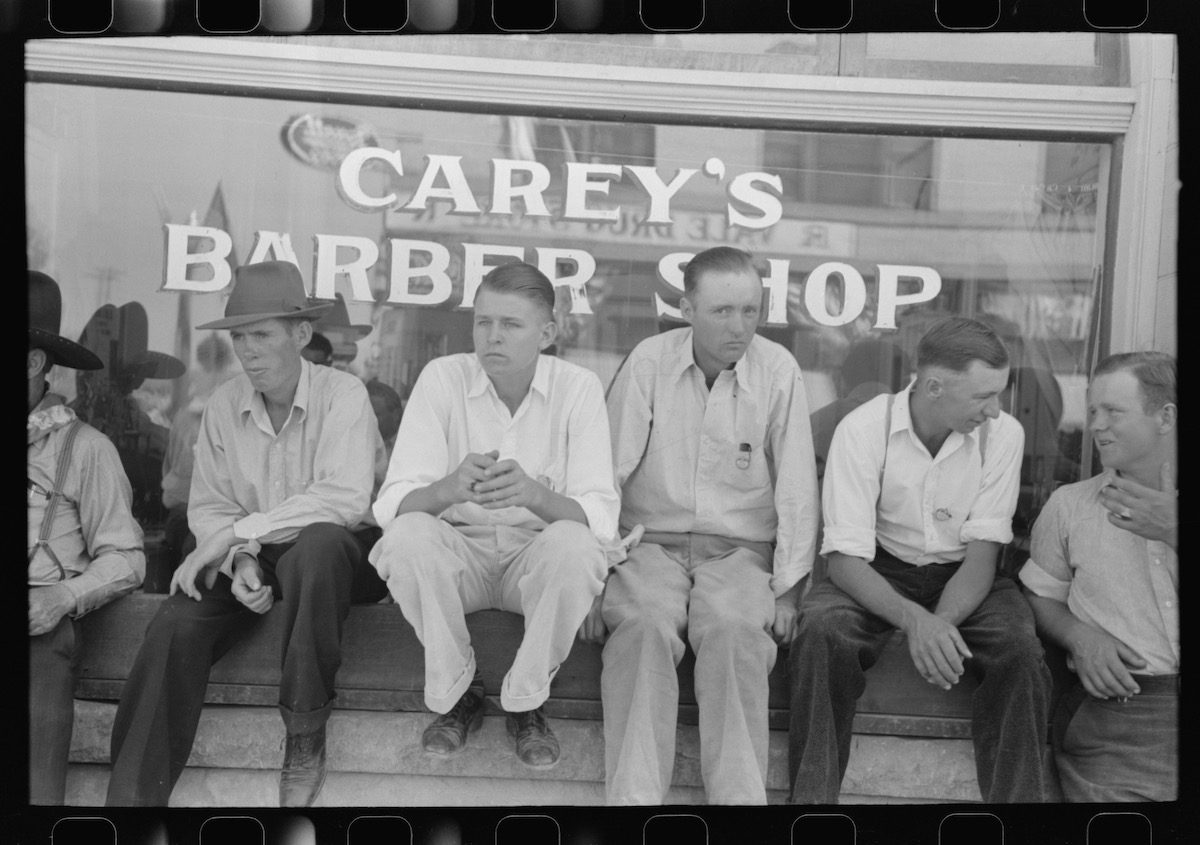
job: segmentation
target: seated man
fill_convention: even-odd
[[[60,396],[49,392],[46,375],[54,364],[75,369],[98,370],[103,364],[91,351],[59,335],[62,299],[57,283],[45,274],[29,271],[29,315],[27,451],[28,624],[30,656],[29,697],[30,804],[62,805],[73,725],[78,637],[75,619],[137,588],[146,572],[142,532],[131,513],[131,486],[124,473],[116,448],[106,436],[76,418]]]
[[[1079,679],[1059,703],[1051,738],[1064,797],[1070,801],[1175,801],[1178,791],[1178,696],[1180,664],[1177,503],[1174,478],[1177,461],[1176,361],[1162,352],[1112,354],[1097,366],[1089,391],[1089,426],[1105,469],[1099,476],[1059,488],[1050,498],[1033,527],[1031,558],[1020,571],[1041,633],[1068,651],[1068,663]]]
[[[217,387],[204,410],[196,450],[187,516],[197,545],[174,572],[168,597],[152,620],[121,697],[113,727],[108,805],[165,805],[187,761],[196,732],[211,666],[279,600],[284,622],[279,708],[287,731],[279,799],[282,806],[311,806],[325,779],[325,727],[332,706],[343,622],[352,602],[380,600],[387,591],[365,558],[380,532],[369,520],[378,427],[364,387],[356,377],[307,362],[300,354],[312,336],[311,320],[328,306],[308,307],[299,270],[288,262],[273,261],[238,267],[224,318],[198,328],[228,328],[244,373]]]
[[[474,304],[474,351],[433,359],[421,372],[406,407],[385,482],[373,511],[385,533],[370,557],[425,648],[425,704],[439,715],[424,732],[423,747],[433,754],[449,754],[463,748],[468,733],[481,725],[485,695],[463,616],[484,608],[500,608],[525,615],[525,634],[500,691],[519,759],[533,767],[550,766],[558,760],[559,746],[541,710],[552,680],[603,585],[607,566],[601,543],[614,539],[619,504],[613,481],[608,425],[600,380],[586,369],[540,353],[556,338],[553,286],[538,269],[518,261],[494,269],[482,280]]]
[[[717,247],[697,254],[686,266],[681,311],[692,327],[674,329],[639,343],[616,378],[609,395],[617,478],[622,487],[622,527],[645,526],[644,539],[610,575],[602,606],[603,623],[612,632],[603,651],[602,691],[604,712],[607,800],[612,804],[664,802],[674,768],[678,686],[676,668],[685,651],[684,631],[695,653],[695,694],[699,706],[702,777],[710,803],[766,804],[768,681],[778,650],[771,636],[790,641],[796,614],[798,582],[812,568],[817,528],[817,485],[805,390],[799,367],[788,350],[757,335],[764,286],[747,253],[728,247]]]
[[[1048,799],[1043,760],[1051,683],[1029,607],[1014,580],[996,573],[1000,546],[1010,542],[1024,438],[1020,424],[999,409],[999,397],[1007,384],[1010,359],[995,332],[975,320],[953,317],[933,325],[918,343],[916,381],[899,393],[879,396],[846,415],[834,434],[824,478],[824,554],[828,555],[829,579],[814,586],[802,602],[796,640],[791,649],[791,710],[789,766],[794,803],[835,803],[848,762],[856,703],[865,686],[865,670],[875,663],[895,627],[904,631],[915,668],[930,683],[947,690],[969,669],[981,681],[973,701],[973,734],[978,781],[986,802],[1040,802]]]

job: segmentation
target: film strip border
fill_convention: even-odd
[[[584,808],[523,811],[499,809],[332,811],[106,811],[60,815],[45,811],[27,814],[16,841],[47,842],[56,845],[323,845],[465,845],[469,843],[504,845],[705,845],[754,842],[763,845],[917,845],[1003,845],[1014,843],[1077,843],[1081,845],[1144,845],[1185,842],[1184,810],[1178,805],[1129,809],[1072,806],[963,809],[861,806],[824,811],[803,811],[801,807],[648,809]]]
[[[0,0],[0,31],[35,37],[157,34],[270,34],[503,33],[572,32],[576,33],[801,32],[886,30],[963,31],[1174,31],[1181,22],[1186,3],[1179,0],[822,0],[494,0],[157,0]]]
[[[1137,810],[1090,807],[1002,808],[951,811],[944,808],[842,808],[837,811],[790,811],[786,808],[621,809],[487,810],[306,811],[244,810],[105,811],[56,816],[45,811],[25,816],[25,841],[49,841],[54,845],[327,845],[467,845],[715,845],[719,843],[753,843],[765,845],[917,845],[1003,845],[1015,843],[1069,843],[1083,845],[1141,845],[1184,843],[1183,810],[1177,805]]]

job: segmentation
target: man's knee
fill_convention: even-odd
[[[555,573],[555,580],[561,583],[581,584],[590,588],[602,583],[605,565],[604,553],[598,541],[587,526],[570,520],[559,520],[547,526],[536,540],[538,546],[535,567],[551,570]]]
[[[446,557],[452,554],[446,544],[444,530],[449,526],[439,518],[423,512],[413,512],[400,515],[388,525],[372,554],[374,566],[381,579],[389,583],[397,579],[406,582],[453,577],[453,568],[445,565]]]

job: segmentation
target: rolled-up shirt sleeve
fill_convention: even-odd
[[[1069,550],[1067,546],[1069,516],[1065,512],[1062,496],[1055,492],[1048,500],[1034,524],[1031,539],[1031,555],[1020,571],[1019,576],[1022,583],[1035,595],[1067,603],[1073,576],[1073,572],[1069,562]]]
[[[999,417],[987,445],[979,491],[960,530],[960,542],[985,541],[1006,544],[1013,540],[1012,519],[1016,508],[1020,483],[1020,470],[1023,457],[1024,430],[1016,420],[1006,415]]]
[[[108,439],[96,433],[77,443],[80,475],[80,492],[78,504],[80,526],[90,563],[82,573],[63,582],[76,600],[75,617],[79,617],[137,588],[144,580],[145,564],[142,532],[131,512],[131,489],[115,448]]]
[[[346,380],[320,396],[320,401],[326,403],[319,437],[315,444],[312,461],[312,480],[303,491],[290,496],[266,512],[248,514],[235,522],[234,529],[238,537],[252,539],[261,544],[290,542],[295,540],[303,528],[311,524],[327,522],[347,527],[358,525],[368,510],[374,483],[375,442],[378,430],[376,418],[362,382]]]
[[[598,378],[592,377],[586,380],[568,416],[568,445],[565,495],[578,503],[583,510],[593,535],[603,544],[616,541],[620,504],[620,500],[615,487],[609,424],[602,390]]]
[[[784,377],[781,389],[775,391],[768,424],[767,440],[773,460],[775,489],[775,503],[778,525],[771,586],[776,596],[782,595],[812,570],[819,519],[819,507],[814,450],[805,388],[799,368],[794,367],[790,377]]]
[[[864,416],[852,413],[843,419],[835,430],[826,464],[821,501],[824,524],[821,554],[826,555],[836,552],[870,561],[874,559],[876,546],[876,510],[880,489],[884,442],[878,435],[870,436],[857,424]]]
[[[418,378],[406,405],[387,472],[372,511],[380,528],[385,528],[396,518],[401,503],[412,492],[441,480],[448,474],[449,449],[446,433],[446,418],[450,407],[444,399],[452,388],[444,383],[436,366],[427,366]]]

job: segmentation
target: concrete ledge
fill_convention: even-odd
[[[554,720],[563,753],[559,764],[548,771],[532,771],[516,760],[501,717],[489,716],[463,752],[445,760],[423,753],[419,738],[431,714],[421,713],[335,710],[329,724],[329,781],[322,799],[328,806],[572,804],[603,803],[603,739],[601,723],[576,720]],[[172,800],[182,806],[273,806],[277,799],[277,770],[282,761],[283,725],[273,707],[206,706],[187,769]],[[855,736],[843,791],[846,801],[980,801],[969,740]],[[107,773],[110,727],[116,708],[112,703],[78,701],[71,762],[93,765]],[[678,730],[674,782],[680,803],[703,803],[697,728],[681,724]],[[767,789],[773,802],[786,801],[787,732],[771,732]],[[69,801],[87,804],[103,800],[102,788],[90,785],[70,794]],[[352,785],[361,780],[369,785],[359,789]]]

